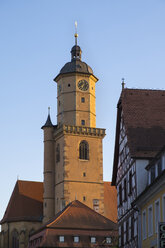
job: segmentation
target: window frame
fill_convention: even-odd
[[[160,221],[161,216],[160,213],[160,198],[156,200],[155,203],[155,212],[154,210],[155,218],[155,233],[158,233],[158,224]],[[159,203],[158,206],[159,208],[158,211],[159,209],[158,213],[158,217],[157,219],[156,210],[156,206],[158,202]]]
[[[65,237],[62,235],[59,236],[59,241],[60,243],[64,243],[65,241]],[[61,241],[61,239],[62,239],[62,240]]]
[[[88,161],[89,159],[89,144],[86,140],[82,140],[79,144],[79,158],[80,160],[84,160]]]
[[[80,237],[78,236],[74,236],[74,243],[79,243],[80,241]],[[77,242],[76,240],[77,237]]]
[[[124,201],[127,201],[127,179],[125,177],[124,182]]]
[[[132,175],[132,171],[130,171],[129,174],[129,195],[133,194],[132,193],[132,182],[133,176]]]
[[[106,240],[106,244],[111,244],[112,242],[112,238],[110,236],[105,238]]]
[[[165,222],[165,194],[163,194],[162,197],[162,214],[163,222]]]
[[[148,206],[148,237],[151,237],[153,234],[153,205],[152,204]],[[150,214],[150,208],[151,210],[151,216],[150,216],[149,212]]]
[[[85,97],[81,97],[81,103],[85,103]]]
[[[147,209],[143,210],[142,215],[142,237],[144,241],[147,237],[147,221],[146,210]]]
[[[91,242],[92,244],[96,243],[96,237],[95,236],[91,236]]]
[[[84,126],[85,126],[85,120],[83,120],[85,119],[81,120],[81,125]]]

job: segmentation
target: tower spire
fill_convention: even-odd
[[[77,40],[78,36],[77,29],[77,21],[75,21],[75,36],[74,34],[75,38],[75,44],[77,47]]]

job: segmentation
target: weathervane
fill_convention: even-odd
[[[48,115],[50,115],[50,107],[48,107]]]
[[[77,21],[75,21],[75,36],[74,34],[75,38],[75,44],[77,47],[77,40],[78,36],[77,31]]]

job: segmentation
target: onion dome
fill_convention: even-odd
[[[74,73],[81,73],[95,76],[93,75],[93,71],[91,67],[86,63],[81,60],[81,57],[82,51],[79,45],[77,45],[77,39],[78,35],[79,34],[75,33],[75,45],[72,47],[71,52],[71,61],[65,64],[60,71],[60,72],[56,77],[54,80],[55,82],[59,76],[63,74]]]

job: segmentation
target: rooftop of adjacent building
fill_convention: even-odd
[[[43,217],[43,184],[42,182],[38,182],[26,181],[18,180],[16,183],[3,218],[0,223],[1,224],[6,223],[4,222],[25,221],[37,221],[41,222]],[[105,213],[107,217],[111,220],[115,222],[117,221],[117,194],[116,189],[113,185],[112,187],[110,182],[104,182],[104,186],[105,202],[104,201],[105,208]]]
[[[161,150],[164,145],[165,137],[165,90],[138,89],[129,89],[123,87],[119,101],[117,106],[118,108],[116,128],[115,154],[114,158],[113,179],[113,184],[117,174],[117,169],[119,145],[119,137],[120,129],[121,113],[123,113],[123,120],[128,141],[128,145],[131,157],[139,159],[151,159]]]
[[[75,246],[82,247],[89,247],[90,241],[90,236],[97,237],[97,244],[104,242],[106,236],[109,237],[109,236],[113,237],[117,237],[118,233],[118,225],[110,220],[101,215],[77,200],[75,200],[67,205],[66,207],[47,223],[38,230],[31,235],[30,240],[30,247],[33,247],[33,240],[37,240],[40,242],[39,247],[58,247],[60,242],[59,241],[59,236],[63,234],[63,247],[73,247],[74,240],[73,239],[73,235],[79,237],[79,241]]]

